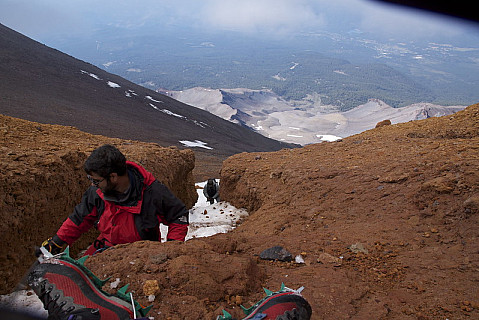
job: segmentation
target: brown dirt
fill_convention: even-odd
[[[180,243],[162,243],[143,242],[115,247],[88,259],[86,265],[100,277],[112,276],[110,283],[120,278],[120,286],[129,283],[135,297],[144,305],[150,304],[147,298],[149,280],[157,280],[158,286],[150,315],[158,319],[214,319],[223,308],[240,317],[239,303],[248,306],[263,297],[261,286],[274,290],[279,288],[282,282],[289,288],[305,287],[303,294],[313,307],[313,319],[479,319],[479,227],[479,105],[474,105],[455,115],[381,127],[336,142],[311,145],[303,148],[267,153],[244,153],[228,158],[221,169],[221,198],[235,205],[249,209],[250,217],[231,233]],[[302,254],[305,264],[259,260],[260,251],[279,244],[295,255]],[[12,169],[18,167],[12,158],[8,163]],[[79,181],[66,175],[64,180]],[[16,203],[12,201],[11,210],[15,209]],[[111,290],[108,282],[103,289]]]

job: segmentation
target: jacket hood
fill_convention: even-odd
[[[149,185],[155,181],[155,176],[154,178],[153,174],[148,171],[143,167],[133,162],[129,161],[127,161],[127,166],[129,166],[133,167],[142,175],[144,179],[143,182],[145,185]]]

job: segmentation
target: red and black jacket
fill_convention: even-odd
[[[100,189],[94,186],[89,187],[83,196],[81,201],[75,208],[73,212],[65,221],[57,232],[57,236],[69,245],[76,241],[82,234],[94,226],[100,231],[99,239],[108,246],[144,240],[161,241],[159,224],[162,223],[168,226],[167,240],[184,241],[188,230],[188,211],[182,201],[175,197],[167,187],[154,178],[152,174],[138,164],[127,161],[128,172],[132,189],[129,198],[119,203],[106,200]],[[85,254],[92,254],[95,249],[92,245]]]

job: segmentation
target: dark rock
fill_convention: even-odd
[[[269,248],[260,253],[260,258],[266,260],[274,260],[283,261],[287,262],[292,261],[293,257],[291,253],[287,250],[284,248],[280,246],[276,246]]]

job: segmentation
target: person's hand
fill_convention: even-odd
[[[55,236],[49,238],[43,242],[41,246],[45,248],[45,249],[53,255],[60,253],[63,249],[63,245],[66,243],[60,239],[57,235],[53,235]],[[39,257],[42,253],[39,247],[35,249],[35,253],[36,257]]]

